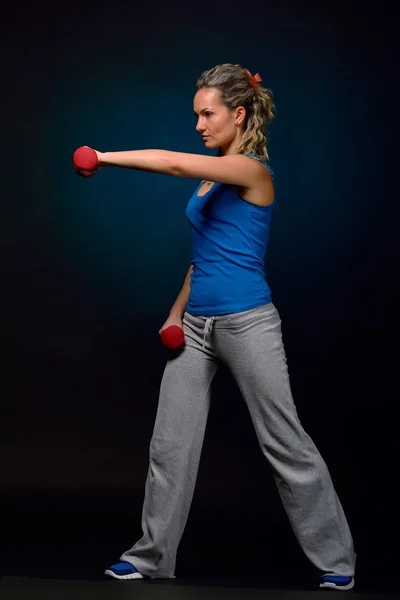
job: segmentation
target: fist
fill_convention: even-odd
[[[100,153],[93,149],[86,146],[82,146],[75,151],[73,157],[73,164],[75,172],[79,175],[85,177],[91,177],[99,171],[101,167],[100,160]]]

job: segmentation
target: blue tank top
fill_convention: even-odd
[[[191,262],[194,266],[190,283],[190,293],[186,309],[189,314],[195,315],[214,316],[235,313],[256,308],[271,301],[271,292],[267,282],[264,270],[264,260],[268,243],[271,214],[277,200],[267,206],[258,206],[245,201],[232,186],[215,182],[203,196],[197,195],[203,182],[201,182],[190,199],[186,209],[186,215],[192,227],[192,249]],[[274,182],[273,173],[265,161],[261,161],[269,171]]]

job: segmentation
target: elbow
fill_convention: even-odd
[[[180,165],[175,162],[171,162],[169,166],[170,173],[172,176],[179,177],[185,177],[185,173],[184,172]]]
[[[169,156],[167,160],[168,160],[168,162],[169,174],[176,177],[180,177],[182,178],[189,177],[187,170],[185,170],[178,156]]]
[[[179,177],[185,177],[185,176],[182,171],[182,169],[180,169],[178,165],[172,164],[170,166],[170,173],[172,176]]]
[[[162,150],[158,150],[158,162],[159,164],[157,170],[160,173],[172,176],[182,177],[181,170],[179,166],[178,162],[174,156],[175,153],[168,151]]]

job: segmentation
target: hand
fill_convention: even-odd
[[[90,177],[94,176],[102,167],[101,166],[97,166],[94,170],[88,171],[76,168],[75,167],[75,172],[80,176],[89,178]]]
[[[161,335],[162,331],[169,327],[174,325],[179,327],[183,330],[183,322],[182,318],[178,315],[176,314],[172,314],[174,315],[170,315],[164,324],[159,331],[159,335]]]
[[[97,173],[104,165],[103,157],[103,153],[97,151],[92,148],[85,147],[81,147],[75,152],[74,157],[74,169],[77,174],[83,177],[91,177]],[[85,164],[91,163],[95,163],[97,157],[97,163],[94,168],[87,169],[81,167]],[[91,158],[91,154],[95,154],[95,159]],[[89,162],[87,155],[89,152]],[[82,157],[82,151],[85,155]],[[78,157],[79,152],[81,155]]]

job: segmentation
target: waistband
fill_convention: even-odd
[[[240,325],[250,317],[248,316],[254,317],[275,311],[277,311],[273,303],[269,302],[258,307],[247,310],[242,312],[238,312],[224,315],[206,316],[198,315],[192,315],[186,311],[184,314],[184,318],[190,323],[202,328],[204,325],[203,340],[203,347],[205,347],[206,337],[211,333],[214,328],[221,329]]]
[[[229,314],[212,316],[192,315],[187,312],[184,313],[184,317],[188,322],[201,327],[204,327],[204,335],[210,334],[213,328],[227,328],[235,325],[239,325],[250,316],[255,316],[264,314],[264,313],[277,310],[272,302],[257,307],[241,312],[237,312]]]

